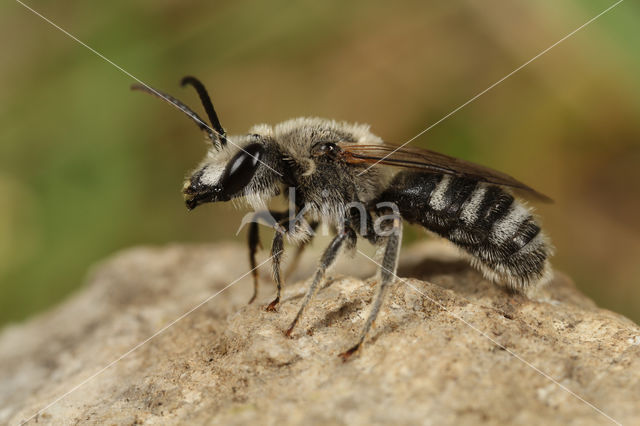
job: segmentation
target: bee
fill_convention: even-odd
[[[286,334],[290,336],[341,250],[353,250],[358,238],[363,238],[380,248],[381,260],[377,288],[371,309],[356,343],[340,355],[346,360],[359,349],[379,312],[386,290],[395,281],[402,236],[403,221],[419,225],[451,242],[468,255],[471,263],[489,279],[510,289],[524,293],[549,281],[552,275],[549,259],[553,250],[531,209],[514,195],[521,195],[544,201],[550,201],[548,197],[507,175],[483,166],[428,150],[390,145],[372,133],[367,126],[317,118],[297,118],[272,126],[264,124],[254,126],[247,134],[228,138],[220,122],[204,85],[194,77],[184,77],[181,86],[190,85],[195,89],[210,120],[210,125],[183,103],[169,95],[144,85],[133,85],[132,89],[141,90],[156,96],[180,109],[203,131],[210,146],[205,157],[185,181],[183,191],[187,208],[191,210],[202,204],[243,198],[257,211],[267,210],[267,200],[280,195],[293,200],[294,213],[270,211],[276,231],[272,243],[272,271],[277,290],[275,299],[267,306],[267,310],[275,310],[280,300],[283,283],[281,264],[285,237],[302,247],[309,241],[318,222],[327,223],[336,233],[322,255],[310,286]],[[250,264],[253,268],[254,293],[250,303],[255,299],[258,287],[255,255],[259,245],[258,221],[250,223],[248,235]]]

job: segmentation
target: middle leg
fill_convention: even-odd
[[[379,312],[388,286],[394,282],[396,277],[397,266],[402,237],[402,219],[398,217],[393,219],[391,234],[388,236],[380,269],[380,280],[374,302],[361,334],[356,344],[346,351],[340,354],[345,361],[360,348]]]
[[[310,244],[316,231],[319,224],[317,221],[314,221],[309,224],[311,230],[310,237],[299,244],[293,257],[284,275],[286,281],[294,272],[307,245]]]
[[[285,333],[286,337],[290,337],[293,330],[303,314],[308,304],[315,294],[320,284],[324,279],[327,269],[333,265],[340,249],[347,240],[350,245],[355,246],[357,236],[355,232],[349,225],[345,224],[343,229],[335,236],[328,247],[324,252],[312,283],[304,298],[299,310],[290,326]]]

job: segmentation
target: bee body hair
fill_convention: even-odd
[[[404,219],[410,223],[416,223],[453,243],[466,253],[475,267],[481,270],[488,279],[516,290],[526,292],[529,288],[544,285],[550,278],[550,266],[548,260],[553,251],[530,207],[503,188],[460,177],[405,171],[398,174],[379,199],[396,203]]]
[[[284,333],[289,336],[342,250],[353,250],[359,236],[378,246],[381,259],[376,295],[357,343],[341,355],[345,360],[360,347],[379,311],[387,288],[395,281],[402,236],[403,221],[418,224],[430,231],[447,239],[469,256],[470,262],[488,278],[517,291],[528,292],[551,279],[549,258],[554,250],[529,206],[512,195],[516,190],[549,202],[547,197],[504,173],[432,151],[388,144],[371,132],[368,126],[318,118],[295,118],[274,126],[263,124],[253,126],[247,134],[227,137],[204,85],[193,77],[185,77],[181,84],[192,86],[197,91],[210,122],[210,126],[188,106],[172,96],[143,85],[132,85],[133,89],[147,92],[178,108],[202,130],[210,144],[206,156],[184,181],[183,190],[186,205],[189,210],[206,203],[244,200],[258,212],[271,214],[269,224],[275,231],[271,252],[273,278],[276,284],[276,297],[266,308],[273,312],[279,303],[284,280],[281,270],[285,236],[302,247],[311,240],[318,222],[325,222],[336,234],[322,256],[307,292],[291,325]],[[250,303],[256,299],[258,284],[255,255],[260,243],[256,221],[249,221],[249,257],[254,283],[254,293]],[[284,196],[294,208],[286,212],[267,211],[268,201],[277,196]],[[385,219],[386,223],[378,229],[380,219]]]

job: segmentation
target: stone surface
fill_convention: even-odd
[[[274,296],[267,265],[258,304],[246,305],[252,287],[249,275],[221,291],[248,270],[246,248],[235,245],[178,246],[130,249],[113,257],[94,269],[86,286],[66,303],[28,322],[4,329],[0,337],[0,423],[18,424],[31,418],[30,423],[185,424],[299,424],[502,424],[581,424],[640,423],[640,327],[622,316],[599,308],[578,292],[568,278],[557,272],[555,280],[532,299],[508,293],[484,280],[446,244],[435,241],[404,250],[399,275],[407,279],[394,285],[363,351],[344,364],[336,355],[350,346],[358,334],[373,293],[374,279],[360,280],[374,273],[374,265],[362,255],[344,256],[329,285],[321,291],[291,340],[282,334],[295,313],[305,288],[305,281],[287,286],[279,313],[264,312],[263,306]],[[309,278],[318,252],[310,250],[295,274]]]

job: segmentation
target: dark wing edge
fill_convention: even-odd
[[[425,149],[410,147],[401,147],[389,144],[374,144],[370,145],[347,143],[339,143],[342,157],[348,164],[373,164],[422,170],[428,173],[444,174],[473,179],[491,184],[510,188],[520,195],[548,203],[554,202],[551,198],[537,191],[525,184],[506,174],[484,166]]]

